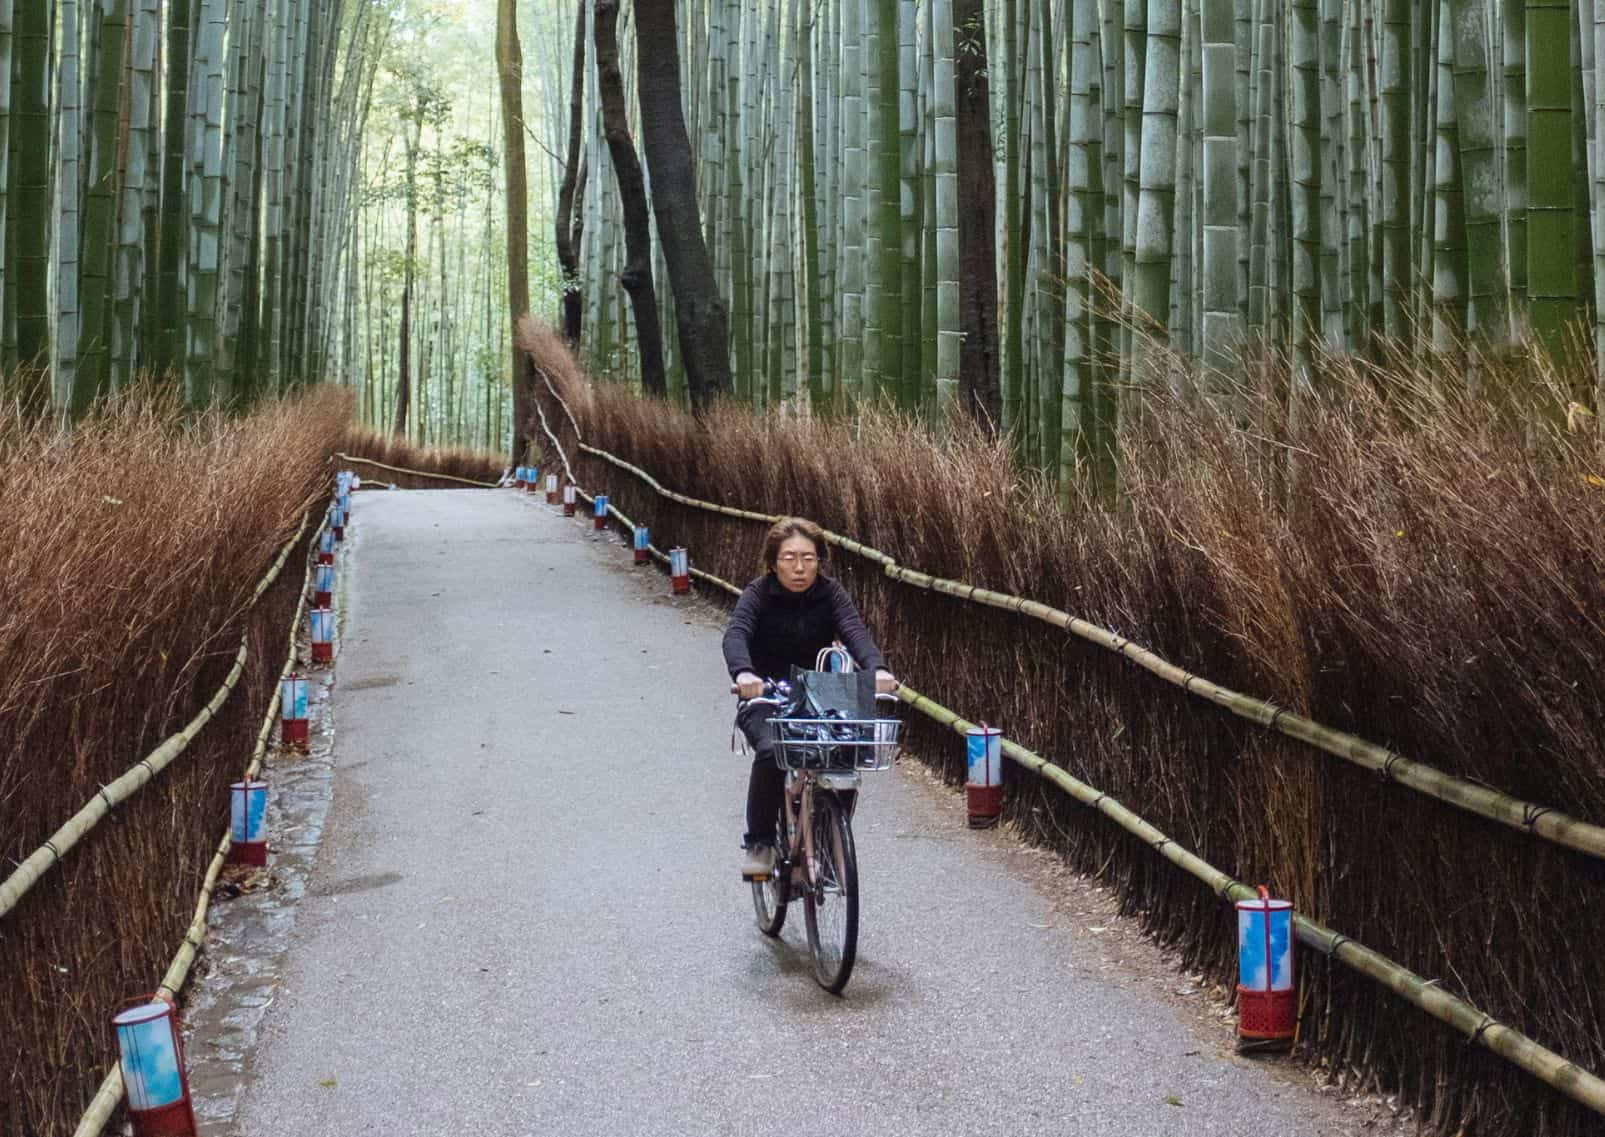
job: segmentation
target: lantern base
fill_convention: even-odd
[[[334,554],[331,552],[327,553],[319,551],[317,555],[317,564],[322,565],[334,565]]]
[[[291,749],[304,750],[309,746],[309,721],[305,719],[282,719],[281,741],[284,747]]]
[[[170,1105],[154,1109],[141,1111],[129,1110],[128,1115],[135,1137],[195,1137],[197,1128],[191,1103],[186,1093],[184,1098]]]
[[[344,536],[344,526],[337,526],[332,528],[336,542],[343,542]]]
[[[677,595],[690,593],[690,581],[689,576],[675,576],[671,578],[672,582],[672,592]]]
[[[604,531],[607,526],[607,519],[604,517],[593,517],[593,528],[597,531]]]
[[[558,496],[556,492],[550,490],[546,492],[546,503],[549,505],[554,505],[558,503]]]
[[[643,549],[634,549],[634,564],[639,565],[645,565],[650,563],[650,554],[649,550]]]
[[[261,867],[267,865],[267,841],[255,842],[231,842],[227,863],[256,867]]]
[[[313,608],[328,608],[332,606],[332,593],[325,591],[315,591],[314,595]]]
[[[1269,1048],[1274,1045],[1291,1047],[1296,1033],[1296,993],[1294,989],[1271,991],[1249,989],[1238,985],[1239,1040],[1254,1043],[1256,1048]]]
[[[534,482],[524,483],[524,490],[529,493],[534,493],[538,492],[538,487]]]
[[[575,516],[575,504],[571,502],[564,502],[562,514],[565,518],[571,518]]]
[[[1003,805],[1003,786],[975,786],[966,786],[968,821],[969,828],[989,828],[995,826],[1000,819]]]
[[[311,646],[311,658],[314,663],[333,663],[333,643],[320,643],[314,642]]]

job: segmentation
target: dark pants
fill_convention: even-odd
[[[750,773],[746,812],[745,844],[759,843],[774,846],[776,842],[775,823],[784,798],[785,771],[775,764],[773,736],[767,722],[779,708],[763,704],[748,704],[737,713],[737,724],[747,739],[748,747],[754,756]]]

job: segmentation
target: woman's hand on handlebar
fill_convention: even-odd
[[[764,679],[750,672],[742,672],[736,676],[732,692],[743,700],[761,697],[764,693]]]
[[[892,694],[898,690],[899,682],[890,671],[880,668],[876,672],[876,694]]]

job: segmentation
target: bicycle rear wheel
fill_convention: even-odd
[[[789,803],[784,797],[776,818],[775,853],[775,869],[766,881],[751,881],[753,905],[758,926],[765,936],[779,937],[785,921],[790,895],[790,871],[784,862],[789,849],[791,832]]]
[[[858,885],[855,846],[848,813],[835,793],[825,792],[815,795],[812,819],[815,860],[809,889],[804,895],[807,930],[817,983],[836,995],[846,986],[855,962],[858,927]]]

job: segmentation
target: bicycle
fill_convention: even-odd
[[[859,913],[857,858],[851,823],[863,772],[888,769],[896,759],[901,723],[897,718],[850,719],[838,717],[796,718],[777,715],[768,721],[774,733],[776,763],[787,771],[786,790],[776,822],[776,869],[765,879],[750,882],[757,924],[765,936],[779,938],[791,900],[802,898],[816,982],[835,995],[842,993],[856,960]],[[792,703],[789,684],[765,682],[764,695],[741,704],[761,703],[784,709]],[[876,694],[876,702],[899,702],[895,694]]]

